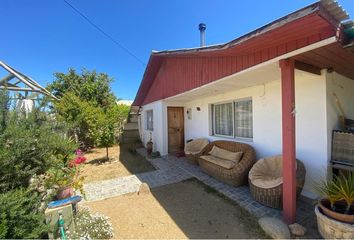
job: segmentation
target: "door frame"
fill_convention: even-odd
[[[167,106],[167,124],[166,123],[167,129],[167,152],[170,153],[169,142],[169,117],[168,113],[169,109],[181,109],[182,111],[182,125],[183,129],[182,134],[182,150],[184,149],[185,141],[185,124],[184,107],[182,106]]]

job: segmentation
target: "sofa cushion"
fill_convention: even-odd
[[[201,156],[202,159],[219,166],[224,168],[227,169],[231,169],[237,164],[233,161],[220,158],[210,155],[203,155],[205,156]]]
[[[254,185],[258,187],[267,189],[270,188],[276,187],[283,183],[282,170],[282,157],[280,156],[273,156],[275,157],[270,157],[265,159],[261,159],[256,162],[253,166],[249,173],[249,179],[252,183]]]
[[[216,146],[213,146],[212,150],[208,153],[211,155],[215,157],[227,160],[232,161],[236,163],[238,163],[241,159],[243,153],[241,152],[234,152],[223,149]]]

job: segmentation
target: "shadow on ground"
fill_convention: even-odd
[[[259,227],[257,223],[257,219],[246,212],[236,204],[206,185],[195,179],[191,179],[180,183],[168,185],[150,190],[153,196],[171,217],[188,238],[206,239],[251,238],[268,238]]]
[[[171,218],[181,231],[189,238],[207,239],[248,238],[268,238],[258,225],[258,219],[239,206],[233,201],[196,179],[191,179],[183,182],[167,185],[151,189],[151,194],[158,203]],[[316,221],[312,207],[300,210],[307,213],[308,217],[299,223],[304,225],[308,229],[307,234],[302,238],[319,238],[320,236],[317,230]],[[131,157],[139,154],[134,151],[133,146],[126,146],[121,152],[120,159],[126,159],[122,163],[129,169],[133,171],[136,166],[130,162]],[[156,238],[166,238],[163,235]],[[135,207],[133,201],[131,207]],[[143,215],[139,217],[148,217]]]
[[[131,174],[135,174],[156,170],[150,162],[146,160],[147,159],[136,152],[136,144],[120,144],[119,160]]]

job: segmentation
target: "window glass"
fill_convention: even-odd
[[[233,136],[233,109],[232,103],[226,103],[224,104],[220,104],[214,105],[214,134],[221,135],[229,136]]]
[[[153,129],[153,110],[150,110],[146,111],[146,129],[152,131]]]

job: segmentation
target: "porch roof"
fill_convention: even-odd
[[[136,97],[133,103],[134,106],[140,106],[148,103],[180,94],[191,90],[262,63],[332,37],[336,36],[337,43],[327,48],[299,56],[297,60],[318,68],[333,68],[337,71],[354,79],[354,70],[348,70],[348,66],[352,63],[353,57],[346,51],[342,49],[342,45],[349,42],[342,28],[338,28],[343,20],[348,19],[348,14],[333,0],[322,0],[288,15],[247,34],[225,44],[196,48],[152,52]],[[330,55],[335,55],[343,60],[333,61]],[[325,55],[328,61],[318,60]]]

